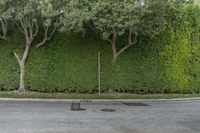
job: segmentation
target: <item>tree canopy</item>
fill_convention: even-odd
[[[67,32],[84,32],[89,28],[97,34],[103,39],[108,41],[111,44],[113,53],[113,62],[115,62],[118,56],[137,42],[137,38],[138,34],[147,34],[151,36],[160,32],[163,27],[163,22],[164,2],[158,2],[154,0],[150,2],[134,0],[115,0],[117,1],[109,0],[100,0],[102,1],[96,0],[67,0],[63,12],[64,12],[62,20],[63,27],[61,29]],[[118,38],[121,36],[126,36],[127,41],[126,41],[123,47],[118,47],[117,44]]]
[[[7,40],[7,36],[8,24],[8,20],[12,18],[11,14],[12,12],[12,8],[10,6],[10,1],[8,0],[1,0],[0,3],[0,32],[1,30],[0,37],[2,39]]]

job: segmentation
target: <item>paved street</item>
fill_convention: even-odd
[[[0,133],[200,133],[200,101],[172,102],[167,102],[145,103],[150,106],[128,106],[124,104],[120,103],[85,103],[81,104],[82,109],[83,108],[87,110],[83,111],[70,111],[70,103],[60,102],[10,102],[0,101]],[[116,112],[102,112],[101,109],[116,109]]]

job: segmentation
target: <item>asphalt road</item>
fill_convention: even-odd
[[[128,106],[124,104],[120,103],[83,103],[81,106],[87,110],[83,111],[70,111],[70,103],[60,102],[10,102],[0,101],[0,133],[200,133],[200,101],[172,102],[168,102],[146,103],[150,106]],[[101,109],[116,109],[116,112],[102,112]]]

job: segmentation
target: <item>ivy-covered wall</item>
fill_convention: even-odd
[[[182,6],[178,8],[180,9],[168,18],[167,29],[165,33],[163,35],[165,41],[164,44],[165,45],[163,51],[160,53],[163,58],[165,69],[166,76],[170,83],[171,92],[183,92],[188,93],[195,92],[199,92],[200,85],[199,82],[200,77],[199,76],[200,69],[199,68],[200,63],[199,65],[200,39],[200,10],[199,6],[196,5],[192,6]]]
[[[93,33],[88,33],[84,36],[77,34],[68,35],[61,33],[57,33],[52,40],[43,47],[35,50],[33,45],[26,67],[26,74],[25,79],[27,89],[32,91],[49,92],[68,92],[89,93],[93,93],[97,91],[97,54],[99,50],[101,53],[101,86],[103,91],[113,91],[137,93],[145,94],[148,93],[194,93],[200,92],[200,19],[200,9],[196,6],[188,6],[186,7],[180,7],[179,12],[175,12],[167,17],[166,30],[161,34],[153,39],[148,39],[143,36],[139,36],[139,42],[120,56],[116,63],[112,65],[112,52],[110,44],[97,38]],[[16,31],[10,35],[8,41],[0,41],[0,90],[12,90],[17,89],[19,80],[19,71],[16,59],[13,54],[14,51],[18,52],[23,49],[24,44],[23,35]]]

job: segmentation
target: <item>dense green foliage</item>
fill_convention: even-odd
[[[34,49],[44,36],[41,29],[31,46],[29,55],[27,61],[25,78],[26,88],[29,90],[43,92],[67,92],[92,93],[97,91],[97,54],[99,50],[101,53],[101,83],[102,91],[108,92],[109,91],[139,93],[143,94],[150,93],[191,93],[200,92],[200,9],[200,5],[190,4],[175,4],[171,3],[164,8],[167,12],[162,15],[165,29],[161,34],[155,34],[153,38],[148,34],[142,34],[141,31],[148,32],[141,30],[138,34],[138,42],[135,44],[119,57],[115,64],[112,63],[112,52],[109,42],[104,41],[90,31],[79,28],[80,31],[84,30],[85,34],[79,33],[61,33],[57,32],[50,42],[48,39],[48,44],[38,49]],[[19,77],[19,67],[15,58],[12,52],[21,53],[25,47],[24,43],[25,41],[23,34],[18,34],[20,30],[10,30],[7,42],[0,39],[0,90],[13,90],[18,88]],[[127,41],[127,36],[128,32],[125,31],[117,40],[117,44],[123,47],[125,41]],[[143,22],[157,28],[157,26],[147,22],[152,22],[151,18],[145,17]],[[146,16],[152,15],[156,13],[154,9],[155,12],[148,12]],[[81,20],[74,24],[84,28],[78,23],[86,20]],[[64,23],[70,25],[74,23]],[[155,9],[159,9],[155,5]],[[67,29],[70,31],[74,29]]]
[[[46,46],[39,49],[33,49],[31,50],[27,65],[26,84],[29,90],[49,92],[94,92],[97,87],[97,52],[101,50],[102,82],[102,89],[105,91],[111,90],[116,91],[120,90],[126,92],[146,93],[151,92],[164,92],[168,87],[163,76],[164,72],[164,67],[156,51],[161,49],[155,45],[149,44],[135,47],[119,58],[118,64],[113,65],[111,59],[112,59],[111,50],[108,48],[109,44],[106,45],[104,41],[100,41],[93,34],[88,34],[83,38],[80,34],[78,40],[76,35],[66,35],[57,34],[55,38]],[[23,47],[23,41],[20,36],[16,35],[11,37],[9,43],[3,42],[0,44],[1,54],[0,58],[1,74],[0,82],[2,90],[17,89],[18,81],[18,67],[12,52],[21,50]],[[17,47],[21,44],[20,49]]]
[[[188,93],[189,92],[193,92],[193,88],[195,91],[199,91],[198,88],[200,87],[198,82],[199,80],[199,64],[198,60],[199,50],[199,42],[200,36],[199,32],[200,14],[200,10],[199,6],[186,6],[182,5],[184,6],[175,7],[177,8],[172,16],[168,18],[168,22],[167,29],[166,33],[164,34],[165,38],[165,44],[164,50],[162,53],[166,70],[165,68],[167,79],[171,82],[170,87],[172,92],[180,92],[180,91]]]
[[[144,34],[152,37],[156,34],[158,34],[163,30],[164,22],[163,15],[164,17],[166,3],[168,3],[164,1],[150,0],[146,1],[138,0],[115,0],[117,1],[109,0],[83,0],[85,1],[79,0],[65,0],[65,5],[63,8],[63,13],[61,21],[62,25],[61,30],[68,33],[75,32],[85,32],[86,29],[89,29],[96,33],[100,38],[109,42],[111,46],[113,53],[113,62],[115,63],[118,57],[137,42],[138,38],[138,34]],[[118,41],[121,37],[125,38],[125,42],[119,42],[124,45],[118,45]]]

